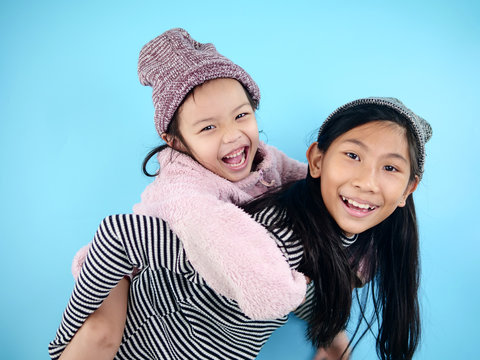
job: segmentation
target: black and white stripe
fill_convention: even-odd
[[[287,316],[277,319],[265,321],[253,321],[242,313],[236,302],[214,292],[196,272],[186,258],[181,241],[172,233],[165,222],[157,218],[129,214],[111,216],[104,219],[98,229],[64,314],[55,339],[49,345],[50,356],[56,360],[90,313],[95,311],[124,275],[132,273],[133,268],[143,269],[133,280],[130,289],[127,318],[123,339],[115,359],[254,359],[273,331],[287,322]],[[303,249],[299,241],[293,240],[291,231],[276,231],[272,235],[292,268],[297,268],[302,257]],[[313,299],[313,287],[309,286],[306,302],[297,310],[300,317],[307,319]],[[260,223],[267,224],[278,214],[270,208],[258,214],[255,218]]]
[[[348,236],[344,234],[342,234],[341,237],[342,245],[346,248],[347,248],[356,242],[358,238],[358,234],[354,234],[350,236]]]

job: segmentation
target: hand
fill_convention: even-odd
[[[335,337],[331,345],[327,348],[319,348],[313,360],[346,360],[350,358],[351,351],[348,347],[349,343],[349,340],[344,330]],[[346,348],[347,350],[343,356],[343,354]]]

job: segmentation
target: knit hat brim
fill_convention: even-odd
[[[152,98],[155,110],[154,120],[156,129],[160,135],[167,131],[169,124],[178,108],[187,95],[194,87],[202,84],[207,81],[219,78],[229,78],[236,79],[245,87],[253,101],[258,105],[260,98],[260,92],[257,85],[246,71],[218,52],[212,43],[201,43],[193,39],[188,32],[180,28],[175,28],[165,32],[144,45],[140,53],[138,63],[138,74],[141,84],[153,87]]]
[[[348,109],[363,105],[378,105],[387,107],[395,111],[408,121],[413,134],[415,138],[418,151],[418,155],[419,177],[421,178],[423,174],[426,154],[425,149],[425,145],[432,135],[432,129],[430,124],[424,119],[405,106],[400,100],[392,97],[369,97],[352,101],[341,106],[329,115],[322,125],[319,131],[319,137],[322,133],[327,123],[338,114]]]
[[[237,80],[245,87],[252,99],[258,104],[260,97],[260,92],[258,86],[244,70],[239,66],[235,64],[226,64],[223,62],[211,62],[213,63],[204,64],[194,67],[179,76],[175,82],[171,82],[163,89],[158,90],[154,87],[152,97],[154,98],[155,110],[154,120],[157,131],[160,134],[167,130],[168,124],[188,93],[194,88],[210,80],[222,78],[231,78]]]

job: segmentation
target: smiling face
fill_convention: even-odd
[[[228,180],[235,182],[243,179],[250,173],[255,155],[258,149],[259,139],[257,124],[254,111],[241,84],[237,80],[221,78],[209,81],[195,88],[193,92],[183,103],[178,112],[179,130],[186,146],[179,145],[181,150],[188,152],[204,167]]]
[[[344,132],[332,142],[325,153],[318,149],[317,143],[312,144],[307,152],[311,177],[317,178],[321,177],[320,185],[322,197],[327,209],[341,229],[348,235],[358,234],[378,224],[384,220],[398,207],[405,206],[406,199],[415,189],[419,179],[410,182],[410,164],[409,147],[405,129],[399,125],[390,121],[373,121]]]

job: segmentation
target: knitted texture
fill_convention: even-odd
[[[138,74],[141,84],[152,87],[152,98],[155,111],[154,120],[157,131],[160,135],[166,131],[175,112],[186,96],[194,87],[212,79],[221,78],[234,78],[244,85],[253,100],[258,104],[260,97],[260,92],[257,85],[246,71],[218,52],[213,44],[209,43],[202,44],[193,39],[188,32],[180,28],[176,28],[167,31],[149,42],[141,49],[138,64]]]
[[[384,106],[394,110],[408,121],[412,132],[415,137],[419,157],[418,161],[419,171],[419,177],[421,178],[423,174],[426,153],[425,150],[425,143],[432,137],[432,129],[429,123],[423,118],[414,113],[413,111],[408,108],[398,99],[389,97],[370,97],[352,101],[338,108],[326,118],[319,131],[319,139],[327,123],[334,117],[346,110],[359,106],[368,104]]]

